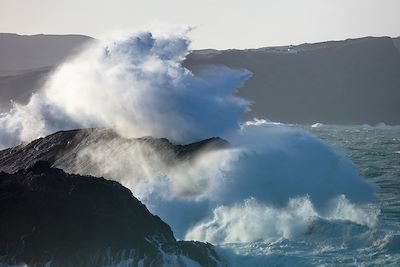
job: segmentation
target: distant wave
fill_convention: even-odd
[[[310,126],[313,128],[317,128],[322,127],[325,125],[322,123],[315,123]]]
[[[393,129],[400,129],[400,125],[391,125],[383,123],[379,123],[375,125],[366,124],[362,124],[361,127],[367,129],[388,129],[386,130]]]
[[[291,124],[280,123],[282,122],[276,122],[264,119],[254,118],[253,120],[247,121],[242,125],[247,126],[275,126],[279,125],[283,126],[284,125],[288,126]]]

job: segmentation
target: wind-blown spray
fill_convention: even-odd
[[[252,75],[249,71],[210,66],[197,76],[182,66],[181,62],[188,52],[189,40],[182,35],[158,36],[145,32],[127,38],[106,43],[100,42],[93,44],[58,68],[40,91],[32,97],[27,106],[15,104],[11,112],[0,115],[0,145],[7,146],[28,141],[58,130],[82,127],[100,127],[113,128],[121,137],[139,137],[144,136],[165,137],[174,142],[189,142],[216,136],[225,137],[231,144],[230,148],[203,152],[190,162],[184,161],[171,166],[165,163],[156,152],[149,147],[133,146],[124,139],[115,139],[82,147],[72,171],[87,174],[99,175],[120,181],[172,227],[177,236],[216,242],[247,242],[261,239],[265,240],[290,239],[306,233],[315,218],[348,220],[371,227],[376,224],[377,213],[364,211],[364,204],[374,198],[374,188],[358,176],[357,168],[343,155],[334,151],[326,144],[302,130],[281,125],[267,125],[249,124],[240,129],[240,119],[249,106],[248,102],[235,96],[234,92]],[[85,168],[88,159],[91,163],[92,169]]]
[[[189,40],[181,35],[162,37],[157,37],[148,32],[144,32],[132,36],[126,39],[109,42],[96,42],[78,55],[61,65],[50,78],[40,92],[34,95],[26,106],[16,104],[8,114],[1,115],[0,120],[1,137],[0,145],[5,146],[13,145],[21,141],[25,142],[61,129],[67,129],[73,127],[103,127],[112,128],[124,137],[134,137],[147,136],[164,137],[177,142],[188,142],[214,136],[223,136],[239,128],[240,116],[248,107],[247,102],[232,95],[251,75],[248,71],[216,67],[207,70],[204,74],[205,79],[194,75],[180,64],[188,52]]]

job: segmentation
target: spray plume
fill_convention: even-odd
[[[245,242],[260,239],[294,238],[300,232],[304,232],[314,217],[349,220],[372,227],[376,222],[377,212],[364,212],[363,205],[374,199],[374,189],[358,175],[357,168],[343,155],[333,150],[326,144],[302,130],[282,125],[249,124],[240,129],[240,119],[248,107],[248,103],[233,94],[252,75],[248,71],[209,66],[196,76],[182,66],[181,62],[188,52],[189,40],[182,35],[156,36],[147,31],[123,39],[93,44],[57,69],[40,92],[34,94],[27,105],[15,104],[11,111],[0,116],[0,145],[5,147],[28,141],[58,130],[85,127],[104,127],[114,129],[122,138],[112,139],[82,147],[74,166],[69,166],[69,171],[106,177],[119,181],[126,186],[152,210],[172,226],[177,236],[219,242]],[[145,145],[132,145],[126,138],[143,136],[165,137],[174,142],[189,142],[214,136],[225,137],[232,144],[229,148],[205,151],[191,160],[171,163],[165,160],[165,156]],[[279,221],[270,220],[275,216]]]

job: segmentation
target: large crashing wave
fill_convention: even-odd
[[[58,68],[39,93],[34,95],[26,106],[15,104],[10,113],[0,116],[0,147],[13,145],[21,141],[29,141],[40,136],[46,135],[57,130],[75,127],[108,127],[116,130],[125,137],[137,137],[149,135],[157,137],[165,137],[178,142],[188,142],[214,136],[222,136],[239,128],[239,118],[247,108],[247,102],[232,95],[235,91],[250,76],[250,72],[215,67],[204,72],[205,79],[195,76],[180,64],[188,50],[189,40],[182,36],[155,37],[150,33],[146,32],[134,35],[126,39],[94,44]]]
[[[228,137],[231,147],[225,149],[205,151],[189,162],[181,162],[171,167],[165,165],[165,160],[152,148],[144,146],[133,146],[126,140],[112,140],[94,144],[82,149],[74,168],[74,172],[108,177],[112,177],[131,189],[134,194],[144,201],[151,211],[157,214],[172,226],[178,237],[184,237],[188,230],[199,222],[186,237],[210,241],[232,240],[228,237],[218,238],[204,233],[206,227],[207,231],[227,231],[228,227],[236,223],[249,226],[242,228],[233,228],[246,240],[268,239],[272,236],[265,235],[249,234],[246,238],[243,230],[253,228],[246,221],[259,222],[259,227],[270,228],[270,224],[262,219],[262,210],[266,211],[264,218],[280,224],[286,223],[275,218],[276,214],[281,213],[285,219],[291,213],[287,210],[295,210],[287,206],[297,199],[307,198],[307,201],[300,201],[301,205],[309,206],[312,212],[293,217],[303,216],[305,225],[317,217],[343,219],[370,226],[376,225],[377,211],[366,206],[374,197],[374,188],[358,176],[357,168],[343,154],[334,151],[326,144],[299,128],[272,125],[267,127],[249,126]],[[243,215],[253,208],[259,219]],[[286,227],[294,227],[302,221],[296,219]],[[287,234],[276,232],[274,236],[287,237]],[[87,168],[88,160],[92,163],[89,172]],[[263,233],[272,233],[270,229]],[[300,227],[303,231],[308,227]],[[237,211],[238,216],[232,216]]]
[[[107,43],[96,43],[58,68],[39,93],[34,94],[27,106],[16,104],[11,111],[0,116],[0,145],[9,146],[59,130],[80,127],[105,127],[114,129],[123,137],[151,136],[166,137],[175,142],[188,142],[214,136],[222,136],[230,142],[231,148],[214,151],[205,151],[191,162],[183,162],[172,167],[163,165],[156,152],[146,147],[131,147],[124,139],[106,141],[82,148],[73,170],[82,173],[84,166],[80,159],[91,160],[96,169],[92,169],[92,174],[105,176],[119,181],[133,191],[151,210],[171,225],[177,236],[220,243],[262,240],[290,239],[308,231],[316,217],[331,220],[346,220],[371,227],[376,224],[377,212],[368,208],[368,204],[374,197],[374,189],[359,176],[357,168],[343,155],[331,149],[328,145],[302,130],[282,125],[248,125],[240,128],[240,118],[248,108],[248,103],[233,94],[250,76],[250,72],[211,66],[198,77],[183,67],[180,63],[188,52],[189,40],[183,36],[154,36],[150,33],[139,33],[128,38]]]

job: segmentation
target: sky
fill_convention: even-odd
[[[231,48],[255,48],[259,47],[294,44],[370,36],[400,36],[400,0],[200,0],[65,0],[0,0],[0,32],[12,32],[20,34],[83,34],[99,38],[115,31],[125,31],[146,29],[161,25],[186,25],[194,28],[190,34],[193,49],[208,48],[226,49]]]

